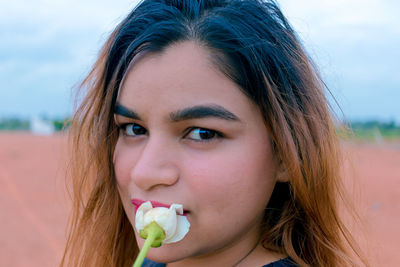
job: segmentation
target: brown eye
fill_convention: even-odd
[[[196,141],[209,141],[216,138],[221,137],[222,135],[216,131],[204,128],[192,128],[188,134],[187,133],[186,138]]]
[[[132,123],[128,124],[125,124],[121,126],[121,130],[123,131],[124,135],[129,136],[134,136],[143,135],[147,134],[147,130],[145,128],[138,124]]]

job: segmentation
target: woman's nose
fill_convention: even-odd
[[[149,190],[158,186],[170,186],[176,183],[179,178],[179,171],[176,162],[176,148],[172,145],[165,141],[154,139],[149,137],[133,167],[130,174],[132,179],[136,186],[143,190]]]

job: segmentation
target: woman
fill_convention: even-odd
[[[144,0],[118,26],[105,44],[93,69],[81,86],[88,91],[76,113],[71,128],[74,157],[71,166],[73,181],[73,212],[70,233],[62,265],[79,266],[131,266],[143,242],[135,230],[135,209],[146,200],[165,207],[175,203],[182,203],[191,228],[184,240],[149,250],[148,261],[175,266],[344,266],[354,265],[347,248],[354,248],[351,237],[338,215],[336,200],[341,193],[339,171],[339,145],[324,94],[324,85],[294,32],[274,1],[251,0]]]

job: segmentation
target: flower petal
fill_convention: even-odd
[[[186,217],[178,214],[183,214],[183,206],[180,204],[172,204],[169,208],[161,207],[157,207],[153,208],[151,203],[152,202],[148,201],[144,203],[137,209],[135,221],[136,230],[140,233],[144,229],[153,222],[157,223],[163,230],[165,234],[165,238],[161,243],[172,243],[180,241],[186,235],[189,230],[190,224]]]
[[[186,234],[188,233],[190,226],[190,224],[186,216],[177,215],[176,218],[177,218],[177,222],[176,231],[174,235],[170,238],[167,241],[166,239],[162,242],[167,244],[169,243],[172,243],[177,242],[183,239]]]
[[[145,213],[150,210],[152,209],[152,205],[150,201],[148,201],[140,205],[136,213],[135,221],[135,225],[137,232],[140,232],[140,230],[143,230],[146,225],[145,225],[144,221]]]

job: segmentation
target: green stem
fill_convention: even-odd
[[[142,233],[142,231],[141,230],[140,236],[146,239],[146,240],[139,254],[136,259],[134,264],[133,267],[141,267],[142,264],[150,248],[150,246],[154,247],[158,247],[161,245],[161,241],[165,238],[165,235],[162,229],[157,223],[153,222],[146,226]]]
[[[155,237],[154,235],[150,235],[146,240],[137,258],[136,259],[134,264],[133,267],[141,267],[142,264],[146,256],[151,245],[155,239]]]

